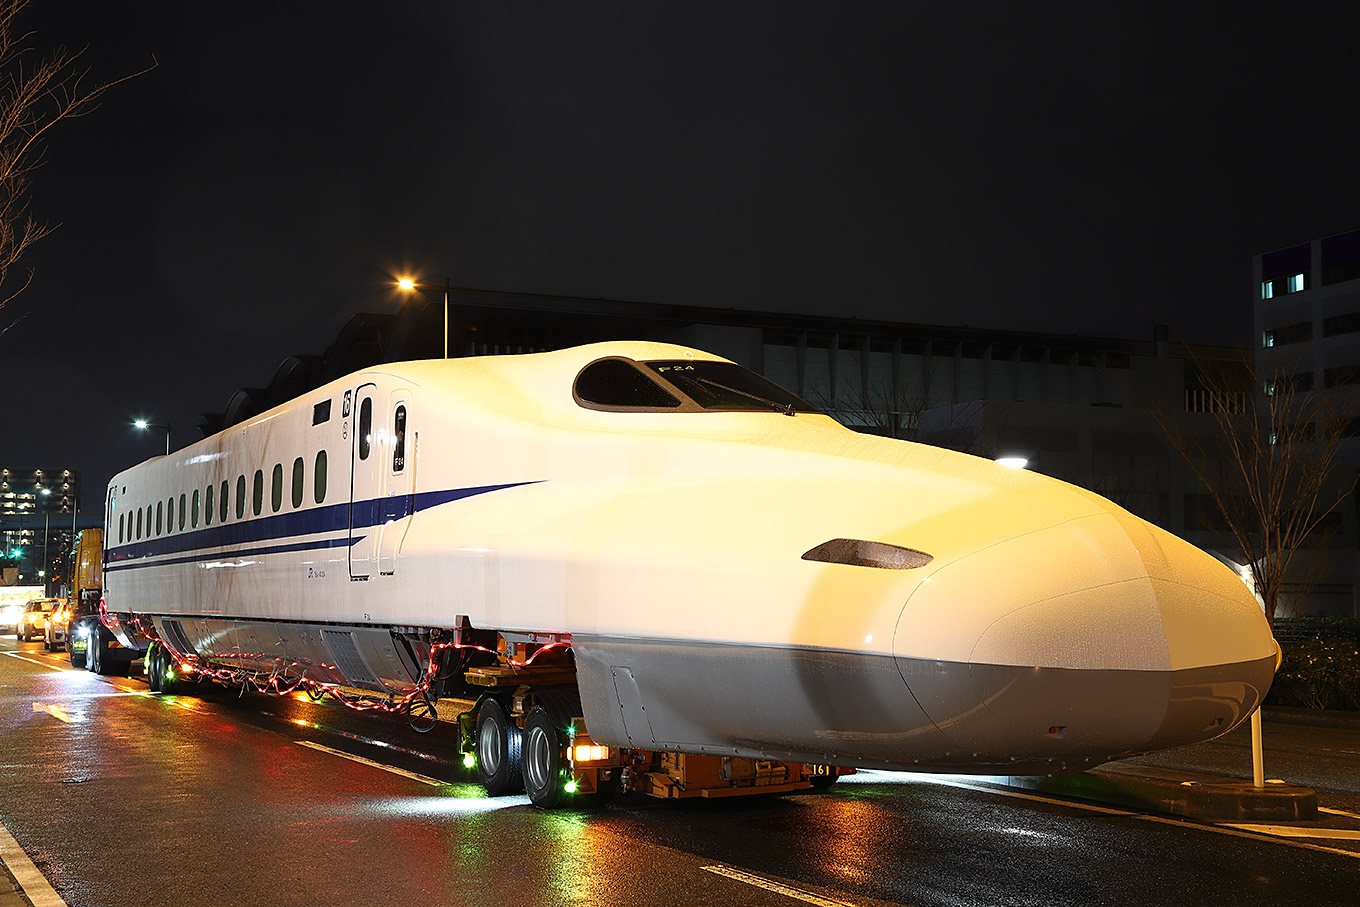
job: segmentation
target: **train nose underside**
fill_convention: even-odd
[[[1079,769],[1124,756],[1200,742],[1230,731],[1258,706],[1273,678],[1277,649],[1259,605],[1231,571],[1191,545],[1128,514],[1110,513],[1081,518],[994,545],[941,567],[908,599],[893,640],[895,661],[917,703],[953,748],[939,759],[948,769],[1023,774]]]

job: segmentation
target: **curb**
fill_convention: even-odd
[[[997,780],[1005,786],[1048,793],[1148,812],[1214,821],[1294,822],[1315,820],[1318,816],[1316,791],[1298,785],[1269,781],[1264,789],[1256,789],[1250,780],[1149,766],[1113,763],[1089,771],[1048,776],[1004,776]]]

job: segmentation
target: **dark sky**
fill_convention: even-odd
[[[34,286],[0,312],[0,368],[6,387],[0,462],[82,469],[89,507],[111,472],[156,452],[163,441],[126,428],[134,415],[173,423],[176,447],[196,437],[197,413],[222,409],[234,388],[265,384],[284,355],[321,352],[352,312],[396,310],[387,284],[396,271],[492,289],[1144,338],[1159,321],[1185,340],[1226,343],[1249,334],[1252,254],[1360,226],[1354,55],[1345,7],[1224,4],[805,3],[469,2],[86,2],[38,0],[26,19],[36,47],[85,46],[95,79],[114,79],[160,61],[155,71],[116,88],[93,115],[57,128],[33,190],[33,213],[62,226],[33,253]]]

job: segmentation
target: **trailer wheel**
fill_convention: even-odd
[[[552,716],[544,706],[538,705],[531,710],[526,720],[524,730],[524,780],[525,790],[532,804],[542,809],[554,809],[563,805],[567,798],[563,777],[564,762],[563,755],[564,744]]]
[[[163,648],[159,645],[153,643],[149,648],[145,657],[148,683],[151,692],[163,692],[162,685],[164,674],[164,666],[162,662],[162,654]]]
[[[97,627],[92,630],[87,639],[86,658],[86,666],[89,671],[100,675],[104,674],[101,655],[101,641],[99,631]]]
[[[495,699],[487,699],[478,710],[476,734],[476,756],[478,776],[490,796],[499,796],[518,792],[522,785],[521,750],[521,731],[510,719],[503,705]]]

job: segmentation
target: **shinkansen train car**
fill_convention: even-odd
[[[458,721],[462,742],[491,793],[525,789],[538,806],[602,799],[620,784],[664,796],[786,789],[835,779],[826,766],[1008,774],[1049,773],[1209,739],[1231,730],[1259,704],[1272,679],[1277,649],[1260,607],[1235,575],[1206,554],[1085,489],[952,451],[854,433],[758,375],[705,352],[656,343],[620,341],[540,354],[394,363],[348,376],[166,457],[157,457],[116,476],[106,492],[105,622],[117,635],[149,639],[152,684],[173,690],[179,670],[279,690],[303,689],[426,716],[442,691],[473,690],[477,704]]]

